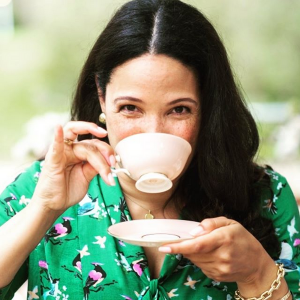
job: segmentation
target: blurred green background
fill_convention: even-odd
[[[15,160],[11,150],[26,134],[26,123],[34,117],[43,115],[48,112],[68,112],[78,76],[82,65],[95,39],[117,8],[126,1],[114,0],[98,0],[82,1],[66,0],[62,1],[30,0],[0,0],[0,132],[1,136],[0,161],[8,161]],[[235,0],[191,0],[186,2],[198,7],[213,23],[224,41],[237,78],[242,87],[250,107],[257,120],[261,134],[260,162],[270,162],[295,165],[299,160],[300,126],[298,118],[300,114],[300,1],[264,0],[265,1]],[[42,121],[38,125],[40,131],[48,125]],[[45,129],[45,135],[49,135]]]

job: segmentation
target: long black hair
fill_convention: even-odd
[[[199,221],[204,218],[222,215],[232,218],[240,222],[260,240],[266,249],[280,250],[271,222],[261,217],[260,204],[262,190],[269,184],[263,169],[253,162],[259,146],[259,136],[255,122],[247,108],[242,95],[235,81],[225,49],[215,29],[203,14],[193,7],[178,0],[133,0],[123,5],[115,14],[97,40],[88,57],[80,76],[72,108],[72,119],[93,122],[101,126],[98,119],[101,112],[95,79],[96,78],[104,98],[111,75],[114,69],[128,60],[147,54],[163,54],[176,59],[194,71],[198,79],[201,102],[200,130],[196,152],[188,169],[182,177],[176,193],[185,204],[184,214],[186,218]],[[89,134],[79,138],[81,139],[92,138]]]

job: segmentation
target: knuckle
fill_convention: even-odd
[[[197,243],[197,242],[193,245],[192,252],[193,253],[195,254],[200,252],[204,249],[203,248],[201,243]]]
[[[74,121],[70,121],[66,123],[63,128],[65,130],[63,131],[68,130],[73,127],[76,122]]]
[[[96,152],[98,151],[98,149],[95,143],[91,142],[87,143],[84,143],[87,150],[87,151]]]
[[[220,256],[220,259],[221,263],[228,264],[232,259],[231,254],[227,251],[223,251]]]
[[[216,228],[216,223],[215,219],[211,218],[207,218],[209,219],[204,219],[201,223],[201,224],[205,229],[212,230],[215,228]]]
[[[231,264],[227,263],[224,263],[220,265],[219,272],[220,276],[223,278],[231,274],[232,273],[232,269]]]

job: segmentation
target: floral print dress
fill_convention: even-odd
[[[132,220],[119,184],[114,187],[107,186],[98,175],[92,180],[87,194],[78,205],[71,207],[59,217],[30,255],[11,283],[0,291],[0,300],[7,300],[12,299],[14,293],[24,281],[28,278],[28,300],[37,299],[76,300],[121,299],[155,299],[159,300],[172,299],[195,299],[199,300],[222,299],[233,299],[234,292],[237,288],[236,283],[217,282],[210,279],[195,265],[181,255],[166,255],[159,278],[155,279],[151,278],[148,266],[148,262],[142,247],[128,244],[112,237],[106,232],[109,226],[116,223]],[[285,277],[295,299],[300,299],[300,220],[297,205],[289,186],[284,177],[270,170],[266,170],[271,178],[274,199],[262,199],[262,214],[273,221],[282,249],[279,259],[284,265],[286,273]],[[3,192],[0,197],[0,225],[16,214],[29,203],[33,193],[44,162],[35,162],[32,166],[18,176]],[[0,254],[2,246],[0,240]]]

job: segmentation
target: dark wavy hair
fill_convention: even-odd
[[[203,14],[193,7],[178,0],[133,0],[123,5],[115,14],[97,40],[88,57],[80,76],[72,108],[72,119],[93,122],[101,126],[98,119],[101,109],[99,103],[95,79],[96,77],[105,99],[106,88],[114,69],[128,60],[147,54],[163,54],[176,59],[188,67],[192,68],[197,76],[201,97],[201,121],[197,148],[191,164],[181,179],[176,194],[185,203],[184,218],[200,221],[204,218],[223,215],[237,220],[256,236],[273,257],[277,257],[279,250],[279,245],[271,222],[261,217],[261,194],[270,185],[263,169],[253,162],[259,146],[259,136],[255,122],[245,104],[241,93],[235,81],[225,49],[215,29]],[[89,134],[78,138],[82,139],[93,138]]]

